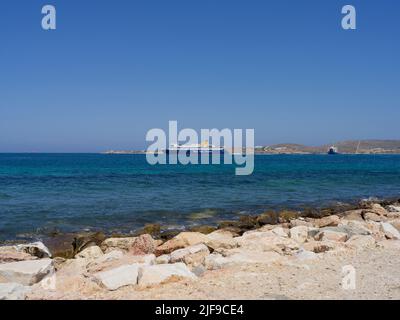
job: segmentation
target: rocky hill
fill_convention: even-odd
[[[339,153],[347,153],[354,154],[352,153],[369,154],[400,154],[400,140],[350,140],[346,141],[341,141],[332,144],[338,148]],[[273,145],[256,150],[261,153],[288,154],[294,154],[298,153],[301,154],[326,153],[331,145],[313,146],[308,146],[297,144],[288,143],[286,144],[279,144]]]

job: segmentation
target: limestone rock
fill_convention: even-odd
[[[15,262],[3,264],[0,265],[0,283],[4,283],[9,282],[18,283],[29,286],[34,284],[42,280],[46,276],[51,273],[54,272],[54,268],[52,260],[47,258],[47,259],[36,260]]]
[[[168,254],[176,250],[184,248],[190,246],[202,243],[207,243],[208,239],[207,235],[202,234],[198,232],[182,232],[176,236],[172,239],[166,242],[160,246],[156,248],[155,253],[157,255]]]
[[[400,230],[400,218],[396,219],[389,221],[391,225],[392,224],[399,232]]]
[[[339,217],[335,215],[331,215],[331,216],[324,217],[320,219],[315,219],[314,222],[314,226],[318,228],[321,228],[331,226],[338,226],[340,223],[340,219]]]
[[[114,250],[99,256],[94,260],[88,263],[88,269],[92,269],[103,264],[122,259],[124,255],[124,253],[120,250]]]
[[[288,237],[289,235],[289,229],[281,227],[277,227],[273,229],[270,231],[276,235],[276,236],[283,237]]]
[[[357,224],[358,223],[354,221],[346,225],[342,224],[336,227],[326,227],[319,230],[324,231],[332,231],[336,232],[345,233],[348,235],[348,238],[354,235],[369,235],[371,232],[365,227],[361,227],[361,225]],[[367,226],[367,224],[366,224],[362,226]]]
[[[307,241],[309,228],[306,226],[298,226],[291,229],[290,230],[290,238],[298,242],[299,243],[303,243]]]
[[[321,230],[319,228],[311,227],[309,227],[308,230],[308,238],[314,239],[315,235],[319,233],[318,232]]]
[[[361,209],[357,209],[359,210],[353,210],[344,212],[344,217],[346,220],[359,221],[361,222],[364,221],[364,220],[362,216],[363,210]]]
[[[130,265],[124,265],[117,268],[102,272],[97,273],[93,275],[93,280],[108,290],[113,291],[125,286],[132,285],[137,285],[138,277],[139,270],[140,266],[139,264],[134,264]]]
[[[154,254],[144,255],[136,255],[124,254],[120,251],[116,251],[114,250],[91,262],[87,264],[86,269],[88,273],[96,273],[113,269],[126,265],[138,264],[151,265],[155,263],[156,258]]]
[[[257,232],[249,234],[246,234],[241,237],[236,238],[240,247],[248,250],[265,252],[266,251],[273,251],[279,253],[287,253],[299,249],[299,243],[298,243],[292,239],[284,237],[279,237],[270,231],[265,232]]]
[[[149,266],[145,266],[141,267],[139,271],[138,284],[141,286],[150,286],[160,284],[172,279],[178,279],[182,278],[197,279],[196,275],[191,272],[184,263],[176,263],[174,264],[162,264]]]
[[[207,236],[201,233],[197,232],[183,232],[179,234],[175,237],[175,238],[184,242],[185,246],[192,246],[197,244],[204,243],[208,240]]]
[[[379,204],[374,203],[373,205],[372,203],[371,209],[369,211],[373,212],[381,216],[385,216],[387,215],[387,211]]]
[[[208,234],[207,237],[209,239],[213,239],[228,238],[232,238],[236,236],[237,236],[237,234],[225,229],[221,229],[217,230]]]
[[[40,258],[40,259],[45,258],[51,258],[52,256],[48,248],[41,242],[35,242],[33,243],[16,245],[16,250],[22,252],[27,253],[33,256]]]
[[[77,253],[88,247],[92,245],[99,245],[105,240],[105,235],[101,232],[94,232],[88,231],[90,232],[85,232],[78,234],[74,236],[73,246],[74,248],[74,252]]]
[[[205,265],[206,269],[211,270],[215,270],[220,269],[227,265],[228,263],[227,259],[225,257],[218,253],[213,253],[205,258]]]
[[[229,249],[237,247],[238,245],[237,241],[233,238],[233,234],[231,232],[222,230],[218,230],[218,231],[213,232],[208,235],[206,245],[214,250],[218,249],[219,248]]]
[[[136,238],[128,252],[134,255],[149,254],[155,253],[154,252],[156,248],[156,244],[153,238],[148,234],[143,234]]]
[[[17,283],[3,283],[5,284],[0,283],[0,300],[25,300],[27,294],[30,290],[30,288]]]
[[[388,219],[399,219],[400,217],[400,212],[388,212],[387,215],[386,215]]]
[[[5,263],[16,262],[20,261],[33,260],[37,259],[37,257],[35,257],[28,253],[18,251],[15,247],[16,246],[3,246],[5,247],[0,247],[0,264]]]
[[[156,256],[153,254],[148,254],[146,255],[138,255],[129,257],[129,260],[134,262],[137,263],[145,265],[152,265],[156,263]]]
[[[400,206],[390,205],[387,207],[387,211],[389,212],[400,213]]]
[[[312,222],[309,222],[302,219],[295,219],[290,221],[290,228],[296,227],[299,226],[303,226],[312,227],[314,226]]]
[[[339,226],[339,230],[341,230],[344,232],[348,233],[350,237],[354,235],[370,235],[371,231],[368,227],[368,222],[356,220],[342,220],[341,226],[340,224]]]
[[[136,239],[136,237],[128,237],[124,238],[110,238],[103,241],[100,246],[102,250],[106,253],[107,253],[113,250],[118,250],[129,251],[129,250],[133,245]]]
[[[320,241],[328,240],[331,241],[344,242],[346,241],[348,237],[347,233],[329,230],[322,230],[315,236],[315,240]]]
[[[85,249],[79,253],[74,257],[78,258],[82,258],[90,260],[99,258],[104,255],[103,251],[97,246],[92,246]]]
[[[155,263],[158,264],[166,264],[170,263],[171,258],[169,254],[166,254],[162,255],[156,258],[156,259]]]
[[[364,219],[368,221],[368,220],[378,222],[384,221],[387,219],[383,216],[379,215],[374,212],[371,212],[367,211],[369,212],[364,212],[362,215]]]
[[[198,245],[187,247],[183,249],[180,249],[171,253],[170,256],[170,262],[172,263],[179,262],[183,262],[187,264],[188,265],[194,266],[199,265],[203,263],[206,256],[207,256],[211,253],[210,252],[207,246],[203,244],[198,244]]]
[[[163,254],[168,254],[176,250],[184,248],[186,246],[184,241],[180,239],[173,238],[173,239],[167,241],[161,245],[156,248],[155,251],[156,256],[165,255]]]
[[[376,246],[376,241],[373,237],[369,235],[365,236],[361,235],[355,235],[350,238],[350,239],[346,241],[346,244],[352,246],[356,248],[362,248],[367,247],[372,248]]]
[[[389,239],[400,240],[400,233],[394,226],[389,223],[382,222],[381,225],[381,227],[386,237],[387,238]]]

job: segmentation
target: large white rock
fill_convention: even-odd
[[[32,285],[42,280],[46,276],[54,271],[53,263],[51,259],[43,259],[37,260],[15,262],[3,264],[0,264],[0,283],[4,283],[9,282],[19,283],[23,285]]]
[[[148,266],[142,266],[139,271],[139,275],[138,284],[141,286],[150,286],[159,284],[164,282],[170,279],[171,277],[182,278],[197,279],[196,275],[191,272],[184,263],[177,263],[173,264],[163,264]]]
[[[30,290],[30,288],[17,283],[3,283],[5,284],[0,284],[0,300],[25,300],[27,294]]]
[[[198,254],[202,254],[204,256],[208,255],[210,253],[209,250],[206,245],[202,244],[197,244],[199,245],[190,246],[183,249],[180,249],[175,251],[170,254],[170,261],[171,263],[180,262],[185,262],[185,258],[189,256],[190,255]]]
[[[136,285],[138,280],[138,275],[140,264],[134,264],[128,265],[121,266],[117,268],[102,272],[97,273],[93,275],[94,281],[98,283],[105,288],[111,291],[113,291],[125,286],[132,285]]]
[[[18,251],[27,253],[39,258],[51,258],[51,254],[48,248],[41,242],[33,242],[35,243],[15,245],[17,246],[15,246]]]
[[[233,238],[233,234],[231,232],[223,230],[217,230],[207,235],[207,239],[206,245],[214,250],[219,248],[228,249],[234,248],[238,246],[237,240]]]
[[[387,206],[389,207],[387,208],[389,212],[396,212],[400,213],[400,206],[389,205],[391,206]]]
[[[303,243],[307,241],[309,228],[306,226],[297,226],[290,229],[290,238],[291,238],[299,243]]]
[[[87,272],[92,273],[97,273],[117,268],[123,266],[127,265],[142,264],[150,265],[155,263],[156,258],[154,254],[144,255],[136,255],[124,254],[120,251],[114,250],[105,254],[99,258],[96,259],[87,264],[86,268]]]
[[[84,258],[90,260],[99,258],[103,256],[104,254],[100,247],[96,246],[91,246],[78,253],[75,257],[76,258]]]
[[[385,235],[388,239],[400,240],[400,233],[392,224],[383,222],[382,221],[381,226],[383,231]]]
[[[355,220],[342,220],[341,223],[337,229],[342,231],[349,234],[347,236],[351,237],[354,235],[369,235],[373,232],[370,231],[367,226],[368,222]]]

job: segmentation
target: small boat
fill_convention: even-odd
[[[329,156],[330,155],[333,155],[338,154],[338,150],[335,146],[331,146],[328,151]]]

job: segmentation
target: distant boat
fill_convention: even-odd
[[[329,156],[330,155],[333,155],[338,154],[338,150],[335,146],[331,146],[328,151]]]

